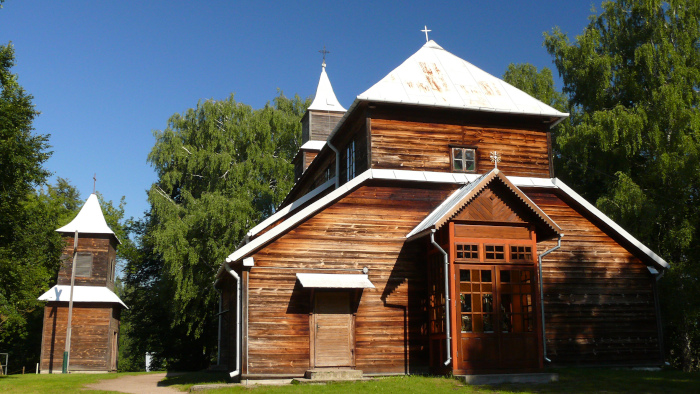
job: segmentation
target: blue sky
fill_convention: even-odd
[[[34,123],[35,133],[50,134],[53,155],[45,166],[56,175],[71,180],[86,200],[93,188],[92,174],[97,173],[97,190],[114,202],[126,196],[126,216],[140,217],[148,208],[146,191],[157,178],[146,158],[154,143],[152,131],[164,129],[170,116],[196,106],[199,99],[224,99],[234,92],[236,100],[258,108],[275,97],[279,88],[287,95],[313,96],[320,74],[321,56],[318,51],[325,45],[329,51],[327,71],[340,103],[347,108],[354,98],[390,72],[425,43],[423,25],[431,29],[430,38],[449,51],[500,78],[509,63],[530,63],[538,67],[555,67],[543,46],[542,33],[558,25],[573,41],[586,25],[593,6],[600,8],[600,1],[419,1],[353,2],[309,1],[67,1],[7,0],[0,12],[0,44],[14,43],[17,63],[13,70],[41,113]]]

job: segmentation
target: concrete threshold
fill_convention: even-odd
[[[540,384],[559,381],[559,375],[556,373],[521,373],[519,374],[492,374],[470,375],[462,375],[456,376],[461,380],[470,385],[495,385],[509,383],[517,383]]]

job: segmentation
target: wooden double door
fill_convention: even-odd
[[[536,293],[536,272],[534,266],[455,264],[456,316],[458,369],[467,371],[512,370],[532,370],[540,367],[539,323],[538,319]]]

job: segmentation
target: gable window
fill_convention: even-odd
[[[349,142],[349,143],[346,149],[346,173],[347,181],[351,180],[356,176],[356,172],[355,141],[353,140]]]
[[[451,147],[452,170],[455,172],[476,172],[476,159],[475,148],[461,147]]]
[[[93,260],[93,255],[89,252],[78,252],[76,257],[75,270],[75,277],[91,277],[91,272]]]

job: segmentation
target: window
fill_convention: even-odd
[[[476,172],[476,161],[475,148],[455,147],[451,147],[452,157],[452,170],[456,172]]]
[[[356,175],[356,168],[355,145],[355,141],[353,140],[349,142],[349,143],[346,149],[346,167],[347,181],[353,179]]]
[[[485,245],[485,260],[505,260],[505,250],[504,245]]]
[[[495,313],[493,304],[494,298],[494,283],[491,269],[475,269],[467,270],[463,269],[459,271],[460,310],[461,320],[461,332],[466,333],[490,333],[494,332],[494,317]]]
[[[75,270],[75,277],[90,277],[91,273],[93,258],[92,253],[88,252],[78,252],[76,257]]]
[[[478,248],[478,244],[456,244],[456,260],[479,260]]]
[[[510,246],[511,257],[510,257],[511,261],[525,261],[529,262],[532,261],[532,248],[529,246]]]

